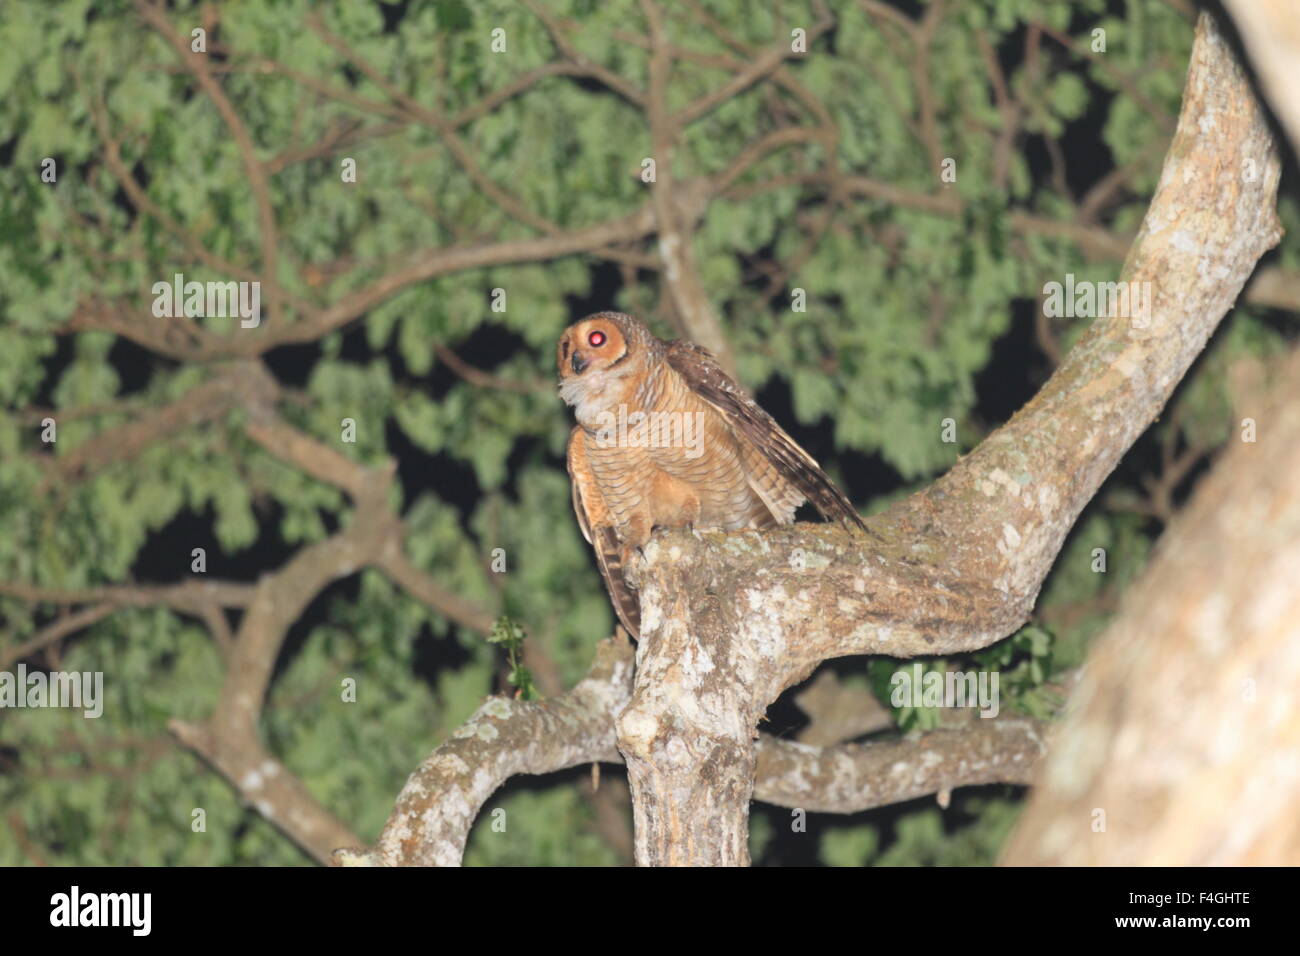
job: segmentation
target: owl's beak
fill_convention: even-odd
[[[579,374],[589,365],[589,360],[578,351],[576,351],[572,354],[570,363],[574,374]]]

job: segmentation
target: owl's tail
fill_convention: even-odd
[[[640,614],[639,599],[636,593],[625,580],[621,547],[613,527],[607,526],[596,530],[597,539],[594,543],[597,562],[618,618],[635,640],[640,638]]]

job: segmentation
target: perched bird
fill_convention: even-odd
[[[796,509],[809,499],[824,517],[864,527],[861,517],[817,463],[723,371],[709,352],[687,341],[662,341],[634,316],[609,311],[593,314],[566,328],[556,350],[561,399],[575,408],[577,423],[568,442],[567,461],[574,509],[586,541],[591,543],[619,619],[632,635],[639,638],[640,604],[623,573],[635,551],[648,542],[655,527],[690,527],[698,531],[772,527],[792,523]]]

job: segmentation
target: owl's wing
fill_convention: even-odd
[[[679,374],[693,392],[716,409],[729,424],[736,435],[760,452],[779,474],[813,504],[825,518],[844,521],[864,530],[865,525],[857,511],[811,456],[803,449],[727,375],[708,351],[690,342],[678,340],[669,343],[666,355],[670,367]]]
[[[617,536],[613,519],[589,466],[581,427],[575,427],[570,436],[567,454],[567,466],[571,481],[573,507],[585,539],[593,546],[598,566],[605,583],[618,618],[633,637],[639,640],[640,611],[638,598],[624,579],[621,544]]]

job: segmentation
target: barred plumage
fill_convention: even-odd
[[[639,637],[639,604],[623,573],[634,551],[647,543],[655,527],[692,527],[698,530],[760,528],[793,522],[797,507],[809,499],[825,517],[864,527],[859,514],[813,459],[719,367],[708,351],[685,341],[663,342],[631,315],[603,311],[581,320],[564,331],[557,348],[561,398],[575,407],[578,422],[568,442],[568,466],[573,488],[573,505],[585,537],[591,544],[620,620],[634,637]]]

